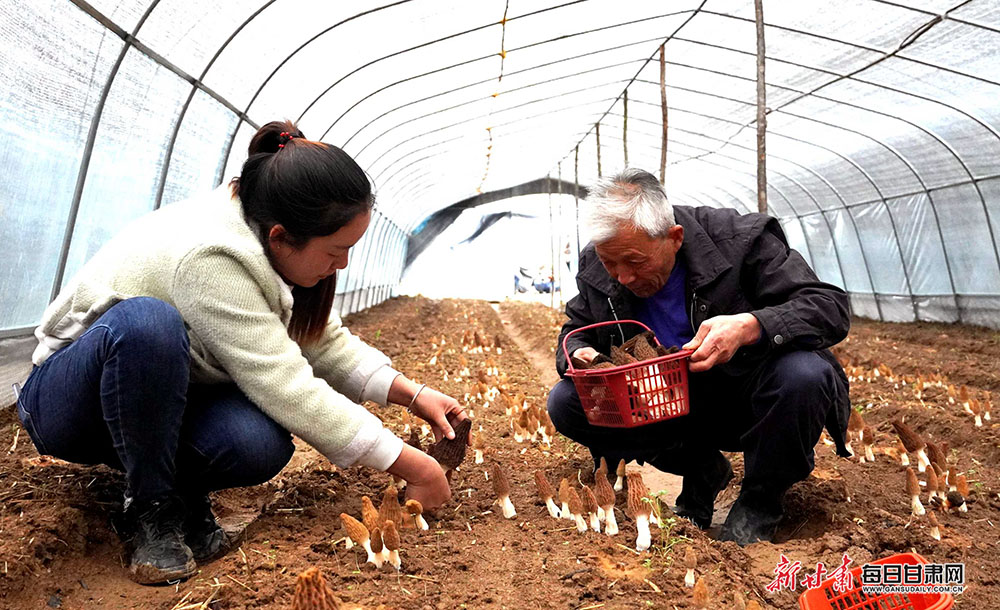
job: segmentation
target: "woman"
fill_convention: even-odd
[[[415,383],[391,368],[388,358],[349,333],[331,313],[337,271],[347,266],[349,251],[369,226],[373,197],[365,172],[340,148],[307,140],[291,123],[273,122],[261,128],[253,138],[240,177],[214,193],[163,208],[137,220],[104,246],[48,307],[36,332],[40,344],[32,356],[35,366],[17,402],[20,418],[40,453],[79,463],[104,463],[125,471],[128,488],[125,511],[137,521],[130,571],[137,583],[154,584],[192,576],[200,563],[224,553],[230,545],[211,512],[209,491],[263,483],[279,473],[294,452],[290,432],[305,440],[338,466],[366,465],[406,479],[408,495],[431,509],[450,499],[450,488],[435,460],[402,442],[358,403],[368,400],[405,405],[432,425],[436,436],[455,437],[450,424],[466,418],[457,400]]]

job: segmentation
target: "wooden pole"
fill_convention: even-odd
[[[599,122],[595,124],[596,139],[597,159],[597,168],[598,178],[602,177],[601,164],[601,156],[600,133],[600,124]]]
[[[579,148],[579,144],[575,147],[574,166],[574,203],[575,219],[576,241],[576,252],[577,260],[578,262],[581,249],[579,225],[579,200],[578,196],[579,182],[578,168]]]
[[[765,46],[764,35],[763,0],[755,0],[756,42],[757,60],[757,179],[758,211],[763,214],[767,214],[766,136],[766,101],[765,78]]]
[[[565,253],[567,261],[570,253],[564,250],[562,243],[562,234],[561,230],[564,225],[562,210],[563,210],[562,201],[562,186],[561,161],[557,165],[557,193],[561,196],[557,198],[556,204],[558,211],[558,227],[556,233],[558,237],[558,245],[559,247],[557,260],[559,268],[559,274],[558,272],[560,291],[560,308],[563,304],[563,300],[561,290],[563,283],[562,265],[566,262],[562,260]],[[567,239],[566,249],[568,251],[569,243]],[[556,272],[553,272],[554,277]]]
[[[551,176],[547,175],[546,181],[548,196],[550,223],[550,302],[550,308],[554,309],[554,296],[555,270],[555,261],[556,259],[554,241],[554,223],[552,206],[551,189]]]
[[[627,132],[628,110],[628,92],[626,87],[623,93],[623,145],[624,163],[625,167],[628,167],[628,155]]]
[[[666,92],[665,71],[665,42],[660,48],[660,94],[661,100],[662,122],[661,156],[660,159],[660,178],[661,184],[665,184],[665,174],[667,158],[668,128],[668,112]]]

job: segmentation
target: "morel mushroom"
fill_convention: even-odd
[[[929,493],[928,500],[932,504],[937,500],[939,483],[936,471],[937,466],[932,463],[932,467],[927,469],[927,488]]]
[[[859,411],[852,408],[850,411],[848,426],[848,440],[847,447],[852,454],[857,454],[852,445],[853,441],[861,439],[865,425],[863,417]]]
[[[590,487],[584,486],[582,489],[581,498],[583,502],[583,511],[587,514],[591,529],[596,532],[600,532],[600,521],[598,517],[599,506],[594,493]]]
[[[867,460],[869,462],[875,462],[875,456],[873,451],[874,439],[874,432],[870,427],[866,427],[862,433],[861,441],[863,449],[863,458],[861,461]]]
[[[622,366],[638,362],[638,360],[632,356],[631,356],[623,349],[621,347],[612,345],[610,349],[610,355],[612,362],[615,366]]]
[[[982,409],[979,400],[976,398],[972,398],[970,402],[970,409],[974,417],[974,423],[976,427],[982,427],[983,423],[982,414]]]
[[[413,520],[415,528],[422,530],[428,530],[429,526],[422,514],[423,510],[422,505],[418,500],[410,499],[405,502],[405,508]]]
[[[931,463],[937,466],[942,472],[948,468],[946,457],[943,449],[936,444],[930,441],[926,441],[926,451]]]
[[[472,424],[471,419],[465,419],[453,425],[454,439],[443,437],[429,448],[428,453],[437,460],[443,471],[450,480],[450,473],[461,464],[464,459]]]
[[[689,545],[687,548],[684,558],[684,566],[686,569],[685,579],[684,580],[685,586],[690,588],[695,586],[695,569],[697,566],[697,556],[693,546]]]
[[[292,610],[336,610],[340,607],[340,603],[328,585],[321,571],[315,567],[311,567],[302,572],[297,579],[292,604]]]
[[[353,543],[364,548],[367,554],[367,561],[375,564],[374,554],[371,546],[371,542],[369,530],[360,522],[351,516],[345,513],[341,513],[340,517],[344,528],[347,533],[349,541],[353,541]]]
[[[362,520],[365,526],[368,530],[370,532],[379,526],[380,521],[378,509],[376,510],[371,500],[368,496],[362,496]]]
[[[601,510],[602,508],[605,524],[605,533],[609,536],[617,535],[618,531],[618,527],[614,513],[615,494],[613,489],[605,474],[596,478],[595,487],[595,496]]]
[[[710,599],[709,601],[709,591],[704,577],[702,577],[697,580],[693,590],[693,597],[694,607],[700,610],[707,610]]]
[[[617,477],[616,481],[614,485],[614,491],[622,491],[624,482],[626,475],[626,469],[625,460],[621,459],[617,466],[616,473]]]
[[[907,452],[916,453],[918,457],[918,470],[923,473],[930,462],[925,451],[926,447],[926,443],[922,437],[908,426],[899,420],[893,420],[892,424],[904,446]]]
[[[494,462],[492,466],[492,474],[494,490],[502,506],[502,513],[504,517],[509,519],[516,516],[516,510],[509,497],[511,488],[509,479],[506,474],[501,468],[498,462]]]
[[[472,446],[475,457],[475,464],[480,464],[484,463],[484,458],[485,442],[483,433],[481,430],[473,435]]]
[[[380,527],[376,527],[371,530],[371,546],[373,553],[372,558],[370,558],[377,568],[381,568],[385,560],[387,552],[384,546]]]
[[[648,549],[651,543],[651,537],[649,520],[651,511],[650,506],[645,500],[648,491],[639,472],[627,472],[628,483],[627,506],[632,517],[636,520],[637,532],[636,551],[642,551]]]
[[[911,513],[916,516],[925,515],[925,510],[919,498],[920,491],[919,482],[915,472],[909,466],[906,470],[907,475],[906,489],[911,499]]]
[[[938,541],[942,540],[941,539],[941,535],[939,523],[935,515],[934,510],[927,513],[928,522],[931,528],[931,532],[930,533],[931,537]]]
[[[905,447],[902,442],[902,441],[897,438],[897,442],[895,448],[899,458],[901,466],[906,467],[910,465],[910,461]]]
[[[398,571],[402,568],[399,554],[400,540],[396,527],[395,522],[388,520],[384,522],[382,537],[384,547],[388,552],[388,556],[387,561]]]
[[[379,510],[379,522],[383,523],[388,520],[397,524],[401,523],[402,511],[398,499],[398,491],[392,484],[385,489],[382,503]]]
[[[562,519],[574,520],[573,516],[571,515],[568,502],[569,502],[569,492],[570,486],[567,478],[564,477],[560,482],[558,493],[561,507],[560,514]]]
[[[587,532],[587,525],[583,515],[584,509],[582,500],[575,488],[570,487],[568,493],[568,505],[570,513],[576,523],[578,531],[581,533]]]
[[[548,480],[542,471],[536,471],[534,476],[537,489],[539,494],[542,498],[551,517],[558,519],[561,513],[553,500],[553,490]]]

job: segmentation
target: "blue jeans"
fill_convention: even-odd
[[[189,338],[179,311],[162,301],[147,297],[138,297],[119,302],[100,317],[78,339],[49,357],[41,366],[35,367],[25,384],[18,402],[18,415],[39,452],[72,462],[91,464],[102,463],[125,472],[131,495],[138,500],[150,501],[172,495],[204,494],[218,489],[259,484],[275,476],[289,460],[294,449],[290,434],[267,416],[233,384],[189,385]]]

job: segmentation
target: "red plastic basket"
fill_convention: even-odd
[[[834,579],[828,579],[817,588],[808,590],[799,597],[800,610],[946,610],[954,605],[954,597],[949,593],[912,593],[908,594],[896,593],[877,595],[869,595],[862,592],[860,577],[863,565],[850,571],[854,577],[854,588],[846,592],[837,592],[833,587]],[[874,564],[925,564],[929,562],[917,553],[900,553],[870,562]]]
[[[568,364],[567,377],[573,380],[589,423],[596,426],[626,428],[636,427],[689,414],[688,360],[692,350],[683,350],[667,355],[627,365],[601,369],[574,369],[566,345],[569,337],[578,332],[603,326],[629,323],[638,325],[649,331],[646,325],[634,320],[624,320],[597,323],[577,329],[567,334],[562,347]]]

